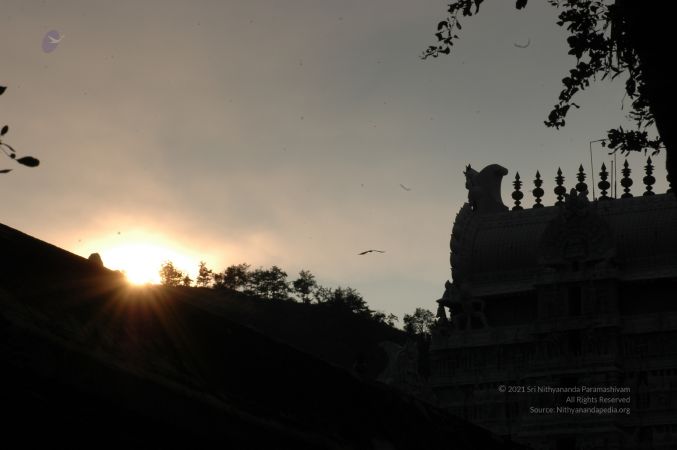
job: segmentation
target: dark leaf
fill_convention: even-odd
[[[518,9],[522,9],[526,6],[527,2],[527,0],[517,0],[516,3],[516,8]]]
[[[5,92],[6,88],[5,86],[0,86],[0,95],[1,95]]]
[[[0,132],[0,136],[2,136],[6,134],[8,132],[9,128],[7,125],[5,125]]]
[[[3,142],[4,143],[0,144],[1,145],[7,147],[12,153],[16,153],[16,152],[11,145],[8,144]]]
[[[440,30],[447,27],[447,23],[446,21],[442,21],[440,22],[439,23],[437,29]]]
[[[479,10],[480,4],[481,4],[483,0],[474,0],[476,11],[475,10],[476,14]]]
[[[1,171],[0,169],[0,174],[2,174],[7,173],[12,171],[12,169],[2,169]]]
[[[39,161],[35,158],[30,156],[26,156],[15,160],[19,163],[29,167],[35,167],[39,165]]]

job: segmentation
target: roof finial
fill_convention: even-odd
[[[586,178],[582,164],[579,166],[579,170],[577,176],[578,182],[575,187],[578,192],[581,193],[585,193],[587,196],[588,189],[587,185],[584,181]]]
[[[630,192],[630,188],[634,181],[630,178],[631,170],[628,163],[627,158],[624,163],[624,167],[621,172],[622,172],[623,178],[621,181],[621,185],[622,185],[624,189],[624,193],[620,198],[630,198],[634,196]]]
[[[519,205],[521,204],[520,200],[522,199],[524,194],[520,191],[521,185],[522,187],[522,182],[520,181],[520,177],[518,172],[516,172],[515,179],[516,180],[512,182],[515,189],[516,190],[512,193],[512,197],[515,201],[515,206],[511,210],[520,210],[524,209]]]
[[[609,200],[611,199],[607,195],[607,191],[611,186],[607,179],[609,174],[604,163],[602,163],[601,170],[599,173],[601,180],[598,184],[599,189],[601,190],[601,195],[599,198],[600,201]]]
[[[650,157],[648,157],[646,166],[645,167],[646,176],[643,179],[643,181],[646,186],[646,190],[642,196],[650,196],[656,194],[652,190],[652,186],[656,180],[652,175],[654,168]]]
[[[561,168],[558,168],[556,179],[555,177],[556,187],[554,188],[554,192],[557,196],[557,200],[556,205],[562,205],[563,203],[564,197],[566,193],[566,189],[563,185],[564,181],[564,177],[562,174]]]
[[[537,171],[536,176],[534,181],[535,189],[532,190],[532,194],[534,195],[536,203],[533,206],[533,208],[543,208],[541,197],[545,194],[541,186],[543,182],[540,175],[539,171]]]

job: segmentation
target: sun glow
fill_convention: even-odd
[[[200,262],[188,256],[167,246],[141,242],[137,243],[120,244],[101,251],[102,258],[106,267],[123,271],[129,281],[134,284],[160,284],[160,277],[159,272],[162,264],[168,261],[172,262],[176,268],[185,272],[192,278]]]

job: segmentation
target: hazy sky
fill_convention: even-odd
[[[580,162],[589,167],[589,141],[604,137],[605,130],[624,122],[622,82],[598,82],[576,100],[583,108],[572,112],[563,130],[546,129],[543,123],[574,60],[567,54],[566,33],[555,25],[557,11],[543,2],[531,1],[525,11],[514,10],[514,1],[486,1],[477,17],[464,20],[461,38],[451,56],[423,62],[418,56],[434,39],[436,23],[444,17],[447,2],[439,0],[136,1],[14,1],[4,1],[0,21],[0,83],[9,87],[0,100],[0,121],[12,127],[6,138],[19,152],[40,158],[42,165],[35,169],[22,168],[3,158],[1,168],[16,168],[0,178],[3,195],[1,222],[85,257],[97,250],[109,267],[129,248],[146,244],[169,248],[180,269],[193,271],[201,258],[216,270],[241,261],[260,266],[280,265],[293,279],[300,268],[310,269],[325,286],[349,285],[359,290],[372,308],[402,315],[421,305],[434,311],[449,274],[449,237],[454,216],[467,198],[462,171],[467,163],[478,169],[497,162],[510,170],[503,184],[504,203],[509,204],[515,170],[519,172],[529,192],[536,169],[542,173],[549,206],[556,168],[561,165],[570,189]],[[52,29],[65,35],[54,52],[45,53],[41,47],[43,36]],[[664,192],[664,155],[657,157],[657,192]],[[644,156],[630,156],[638,188]],[[607,153],[594,145],[596,171]],[[369,248],[386,250],[386,254],[355,255]],[[534,204],[529,193],[523,204]]]

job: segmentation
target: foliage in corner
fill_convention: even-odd
[[[576,65],[562,81],[564,86],[544,125],[558,129],[565,125],[565,118],[572,107],[579,108],[572,100],[575,94],[590,86],[590,80],[614,78],[626,74],[625,93],[632,103],[628,118],[636,124],[636,130],[626,130],[621,127],[607,131],[607,137],[601,143],[614,152],[651,151],[655,156],[664,146],[660,136],[650,136],[648,129],[656,122],[649,105],[645,82],[637,54],[630,42],[625,17],[618,4],[609,0],[548,0],[551,5],[560,9],[557,25],[567,28],[570,34],[567,40],[570,49],[568,53],[576,57]],[[461,30],[460,16],[471,16],[477,13],[483,0],[457,0],[448,5],[448,16],[438,24],[436,36],[438,43],[427,48],[422,55],[421,59],[436,58],[442,54],[448,55],[458,36],[456,31]],[[526,7],[527,0],[517,0],[515,8],[520,9]]]
[[[24,165],[28,167],[35,167],[39,165],[39,160],[31,156],[26,156],[18,158],[15,149],[10,145],[4,142],[3,138],[9,130],[9,125],[4,125],[0,130],[0,147],[6,156],[20,164]],[[0,169],[0,174],[10,173],[12,169]],[[6,91],[6,86],[0,86],[0,96]]]

